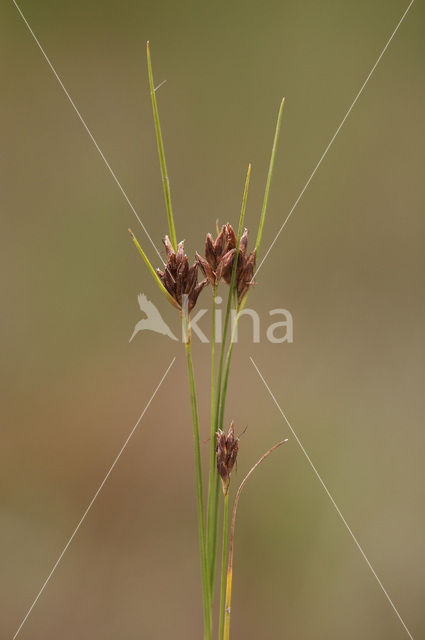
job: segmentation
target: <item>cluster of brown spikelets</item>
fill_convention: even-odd
[[[239,305],[253,283],[256,250],[247,253],[248,232],[246,228],[241,237],[238,251],[236,235],[230,223],[223,225],[215,241],[209,232],[206,237],[205,248],[205,258],[196,252],[196,259],[191,267],[184,251],[184,240],[177,245],[177,251],[174,250],[168,236],[163,240],[165,246],[167,260],[164,270],[157,269],[157,273],[164,286],[181,309],[187,296],[188,313],[192,311],[203,288],[209,283],[215,288],[221,280],[230,285],[235,261],[237,259],[235,278],[235,291],[236,289]],[[199,266],[205,275],[204,279],[198,282],[198,272]]]

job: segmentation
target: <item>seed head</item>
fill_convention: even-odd
[[[239,445],[239,438],[234,436],[234,424],[232,420],[227,435],[220,428],[216,434],[217,469],[222,481],[222,487],[224,495],[226,495],[228,491],[230,480],[230,475],[236,461]]]
[[[231,225],[228,223],[222,226],[215,241],[210,233],[207,233],[205,245],[205,259],[197,253],[196,258],[203,272],[213,286],[217,285],[220,279],[217,275],[217,271],[220,265],[230,251],[236,248],[236,235]]]
[[[237,239],[231,224],[223,225],[215,241],[208,232],[205,245],[205,259],[196,252],[196,258],[199,265],[210,283],[216,287],[222,278],[227,284],[230,284],[236,252]],[[252,280],[254,272],[256,254],[255,250],[247,254],[248,230],[245,228],[240,241],[237,265],[235,284],[239,305],[246,294],[250,285],[255,283]]]
[[[208,283],[207,278],[198,283],[198,264],[197,260],[191,267],[184,251],[184,241],[178,243],[177,252],[175,252],[167,235],[163,241],[165,246],[167,261],[164,271],[157,269],[157,273],[165,288],[175,300],[180,309],[183,304],[183,296],[187,296],[189,314],[194,307],[201,291]]]
[[[240,240],[237,262],[235,285],[239,305],[248,291],[250,285],[254,284],[253,279],[256,255],[255,249],[249,253],[247,252],[248,236],[248,230],[245,228]],[[218,279],[223,278],[226,283],[230,285],[234,261],[236,254],[236,248],[232,248],[223,258],[218,266],[216,276]]]

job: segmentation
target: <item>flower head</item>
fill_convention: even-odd
[[[235,233],[231,225],[228,223],[223,225],[215,241],[210,233],[207,233],[205,245],[205,258],[196,253],[196,258],[203,272],[213,286],[217,285],[220,279],[217,275],[217,271],[219,266],[230,251],[236,248],[237,241]]]
[[[220,429],[217,431],[216,438],[217,469],[222,481],[222,487],[224,495],[227,494],[230,481],[230,475],[236,461],[239,445],[239,438],[235,438],[234,431],[234,423],[232,421],[227,434]]]
[[[164,271],[157,269],[157,273],[165,288],[176,302],[178,307],[181,309],[183,305],[184,296],[187,296],[188,312],[189,314],[195,305],[199,295],[208,282],[207,278],[198,283],[198,262],[195,262],[191,267],[184,251],[184,241],[180,242],[175,253],[168,236],[165,236],[163,241],[165,246],[167,261]]]
[[[250,285],[254,284],[253,279],[256,255],[255,249],[249,253],[247,252],[248,236],[248,230],[245,228],[240,240],[236,271],[235,286],[239,304],[247,293]],[[227,284],[230,284],[236,252],[236,247],[229,251],[223,258],[218,266],[216,276],[218,279],[223,278]]]
[[[222,278],[227,284],[231,283],[232,272],[236,253],[237,239],[231,224],[223,225],[215,242],[210,233],[207,234],[205,245],[205,258],[196,253],[196,259],[205,275],[210,283],[216,287]],[[253,278],[256,254],[255,250],[249,253],[247,252],[248,234],[248,230],[245,228],[240,240],[235,281],[235,287],[237,294],[239,304],[246,294],[250,285],[253,284]]]

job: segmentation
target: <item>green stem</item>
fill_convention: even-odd
[[[240,242],[243,231],[251,169],[251,164],[249,164],[247,172],[238,227],[236,251],[233,266],[225,316],[219,362],[216,390],[216,397],[214,417],[214,433],[223,426],[222,418],[219,422],[219,416],[224,414],[224,406],[221,412],[221,396],[223,369],[226,342],[232,304],[233,293],[235,285]],[[209,546],[210,573],[211,579],[211,593],[214,593],[214,588],[217,558],[218,536],[219,489],[220,483],[216,473],[216,479],[214,495],[214,508],[212,525],[209,524],[209,530],[213,530],[212,542]]]
[[[213,528],[212,551],[211,570],[210,570],[212,579],[211,586],[211,594],[215,591],[216,566],[217,564],[218,540],[219,515],[220,495],[220,488],[221,482],[218,473],[216,475],[214,491],[214,501],[213,524]]]
[[[232,335],[226,358],[226,361],[224,369],[224,378],[222,388],[222,398],[220,410],[220,423],[222,423],[224,419],[224,414],[227,391],[231,360],[234,343],[234,339],[235,331],[237,328],[238,316],[236,316],[234,328],[232,332]]]
[[[213,288],[213,294],[212,317],[212,333],[211,356],[211,422],[212,428],[214,425],[214,413],[215,391],[215,348],[216,314],[216,297],[217,287],[216,284]],[[211,436],[215,435],[212,431]],[[211,448],[215,450],[215,446]]]
[[[149,42],[147,42],[147,60],[149,81],[154,121],[161,171],[165,201],[167,213],[170,238],[171,243],[175,251],[177,251],[177,242],[173,215],[169,182],[163,141],[160,124],[159,115],[157,104],[153,77],[150,52]]]
[[[255,248],[258,256],[258,252],[261,241],[265,219],[269,196],[272,177],[276,154],[280,131],[284,102],[285,99],[283,98],[280,105],[272,149],[264,196],[258,231]]]
[[[220,606],[219,629],[219,640],[222,640],[224,629],[224,610],[226,586],[226,571],[227,549],[228,527],[228,494],[227,492],[224,498],[223,513],[223,527],[222,550],[221,584],[220,593]]]
[[[214,600],[214,576],[212,573],[212,565],[213,557],[212,542],[214,534],[215,488],[217,474],[216,465],[216,449],[215,406],[215,331],[216,297],[217,287],[214,285],[213,292],[212,319],[212,334],[211,357],[211,415],[210,438],[210,461],[208,491],[208,502],[207,511],[208,515],[207,524],[207,554],[209,571],[210,591],[211,602]]]
[[[248,294],[247,293],[239,306],[237,310],[238,311],[235,318],[226,359],[224,370],[224,378],[222,386],[222,393],[221,395],[222,399],[220,413],[220,420],[222,421],[224,417],[224,411],[227,393],[228,382],[230,369],[231,360],[233,349],[235,342],[240,316],[245,306]]]
[[[215,580],[217,559],[219,508],[219,500],[220,482],[217,472],[212,503],[214,505],[212,525],[209,524],[209,528],[212,532],[212,539],[209,548],[210,571],[211,581],[211,594],[215,589]],[[221,391],[223,370],[225,347],[230,314],[230,306],[228,303],[225,317],[223,331],[219,362],[216,390],[216,398],[214,416],[214,433],[216,433],[219,427],[221,428],[223,424],[219,420],[221,401]],[[215,466],[215,450],[214,448],[214,468]],[[229,290],[229,300],[230,298],[230,292]]]
[[[186,324],[186,335],[185,348],[187,364],[192,414],[194,446],[195,460],[196,484],[198,515],[198,522],[201,562],[201,567],[203,591],[204,621],[204,640],[211,640],[212,626],[211,614],[210,593],[208,575],[208,568],[206,552],[203,496],[202,477],[202,469],[200,445],[199,423],[194,374],[191,350],[190,327]]]

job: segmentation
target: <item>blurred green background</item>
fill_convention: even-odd
[[[198,639],[202,623],[190,415],[182,345],[154,333],[142,333],[127,343],[140,315],[136,295],[142,291],[160,308],[166,321],[178,333],[178,316],[163,302],[127,234],[131,225],[156,265],[158,259],[14,6],[7,0],[1,7],[2,88],[1,115],[2,268],[0,530],[0,637],[11,638],[172,358],[178,359],[19,636],[26,639]],[[234,359],[227,415],[244,434],[233,488],[263,451],[284,436],[291,438],[258,472],[241,499],[236,536],[232,638],[403,640],[407,635],[248,360],[252,354],[414,637],[425,637],[423,605],[425,588],[424,333],[424,6],[415,2],[258,276],[258,284],[248,303],[261,314],[262,343],[253,345],[248,321],[244,322]],[[178,2],[22,0],[21,8],[157,245],[167,229],[145,64],[145,42],[150,39],[156,81],[168,80],[158,93],[178,234],[192,257],[217,219],[237,223],[246,165],[254,163],[246,222],[255,236],[277,111],[282,94],[287,99],[263,247],[268,247],[406,7],[405,1]],[[269,308],[287,307],[294,316],[294,343],[273,345],[264,340]],[[203,437],[208,438],[209,346],[194,344]],[[201,307],[210,305],[209,290],[200,299]]]

